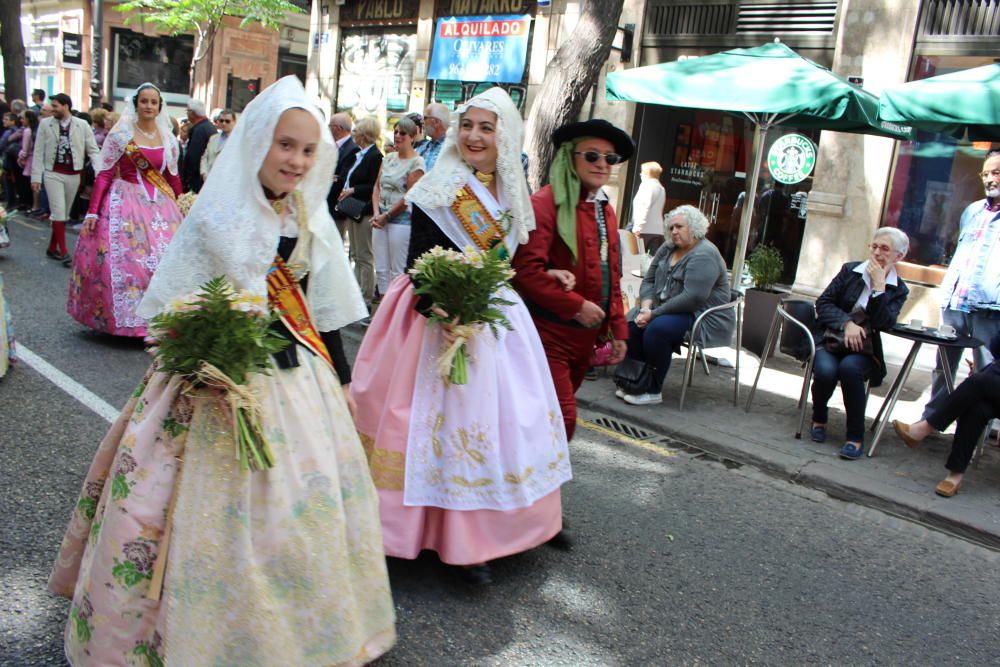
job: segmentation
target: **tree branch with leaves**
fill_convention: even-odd
[[[148,22],[170,35],[192,33],[194,37],[194,53],[190,67],[191,87],[188,93],[193,93],[198,64],[211,52],[212,46],[226,16],[231,16],[241,19],[240,28],[256,23],[265,27],[277,29],[282,25],[287,14],[301,12],[300,8],[287,0],[130,0],[117,5],[114,10],[127,15],[126,24]]]
[[[554,153],[551,137],[552,132],[565,123],[577,120],[587,97],[597,82],[601,70],[607,62],[623,7],[623,0],[584,0],[577,25],[547,65],[544,80],[527,119],[525,131],[530,159],[528,179],[534,191],[547,182],[548,172]]]

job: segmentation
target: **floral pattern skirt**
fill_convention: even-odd
[[[137,315],[136,310],[145,293],[151,278],[182,219],[181,213],[172,199],[157,191],[153,200],[142,185],[116,178],[105,197],[96,223],[81,230],[74,252],[67,311],[77,321],[95,330],[119,336],[144,337],[147,333],[145,320]]]
[[[0,273],[0,378],[5,375],[16,358],[14,335],[13,320],[9,306],[4,295],[3,284],[3,277]]]
[[[277,461],[273,469],[251,473],[240,470],[234,454],[233,433],[217,398],[201,391],[187,392],[178,378],[150,371],[100,446],[85,481],[48,586],[55,593],[73,597],[64,645],[72,666],[149,665],[217,666],[362,665],[388,650],[394,642],[394,614],[382,547],[376,496],[363,451],[334,372],[303,349],[299,355],[301,367],[254,376],[263,407],[262,423]],[[147,597],[158,558],[166,554],[165,576],[159,601]],[[171,534],[163,539],[169,520]]]

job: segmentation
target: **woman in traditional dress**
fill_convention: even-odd
[[[526,307],[513,290],[504,290],[504,297],[514,303],[504,309],[514,328],[495,339],[487,329],[471,342],[468,384],[450,386],[437,371],[437,362],[450,337],[449,326],[429,324],[426,317],[435,305],[416,295],[409,276],[404,274],[392,283],[375,316],[358,354],[352,392],[358,404],[358,424],[379,496],[386,555],[413,560],[423,548],[436,551],[443,563],[462,566],[470,584],[490,581],[488,561],[533,548],[553,538],[562,528],[560,485],[571,478],[565,430],[543,348]],[[432,247],[488,249],[500,244],[511,256],[535,223],[521,164],[522,124],[517,108],[501,88],[492,88],[462,106],[433,169],[408,192],[407,199],[413,206],[408,265]]]
[[[146,320],[136,312],[151,278],[182,219],[175,198],[182,193],[178,170],[179,147],[173,135],[160,92],[153,84],[144,83],[129,100],[121,117],[103,143],[90,205],[73,256],[67,311],[74,319],[92,329],[114,335],[133,337],[146,337]]]
[[[151,370],[102,443],[89,472],[49,584],[53,591],[73,598],[65,640],[66,652],[73,667],[133,664],[274,666],[362,664],[385,652],[394,642],[394,615],[382,548],[376,494],[346,400],[324,342],[338,344],[327,334],[365,316],[365,308],[325,202],[337,151],[323,120],[295,76],[279,80],[253,100],[151,282],[139,313],[150,318],[174,299],[194,292],[211,278],[225,274],[234,287],[267,297],[293,344],[293,353],[265,374],[253,374],[251,384],[262,407],[262,424],[276,459],[272,469],[242,472],[233,455],[232,428],[212,390],[190,390],[181,378]]]
[[[8,303],[4,294],[3,274],[0,272],[0,378],[6,375],[11,366],[17,359],[14,337],[13,322]]]

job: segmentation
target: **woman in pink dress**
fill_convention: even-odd
[[[514,328],[495,338],[487,330],[471,339],[468,384],[448,384],[436,370],[448,336],[448,326],[428,323],[427,315],[435,306],[416,294],[409,275],[403,274],[392,282],[359,349],[351,390],[358,407],[357,425],[379,496],[385,551],[388,556],[412,559],[423,549],[434,550],[443,562],[462,567],[464,578],[474,585],[491,581],[488,561],[531,549],[554,538],[562,528],[560,486],[571,477],[568,447],[561,412],[542,345],[530,315],[518,294],[506,288],[503,297],[512,303],[503,310]],[[534,227],[534,217],[521,164],[522,122],[515,105],[501,88],[491,88],[461,107],[432,170],[412,187],[406,198],[414,207],[407,265],[435,246],[453,249],[497,249],[511,255]]]
[[[146,320],[137,314],[136,309],[163,254],[183,219],[175,200],[181,192],[178,165],[179,148],[163,106],[160,90],[147,82],[140,86],[103,144],[90,206],[74,252],[67,310],[79,322],[95,330],[118,336],[146,337]]]

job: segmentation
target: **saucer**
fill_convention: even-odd
[[[957,332],[949,334],[943,333],[936,329],[932,329],[934,330],[928,331],[929,335],[945,340],[957,340],[958,336]]]
[[[902,324],[902,328],[912,332],[919,332],[921,333],[925,331],[925,327],[923,325],[917,326],[913,326],[912,327],[910,323]]]

